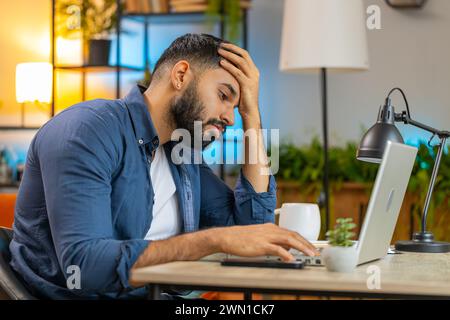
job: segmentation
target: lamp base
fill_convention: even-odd
[[[428,232],[422,232],[418,233],[414,233],[413,240],[407,241],[398,241],[395,245],[395,249],[399,251],[413,252],[432,253],[443,253],[450,252],[450,243],[446,242],[434,241],[434,237],[432,233]]]

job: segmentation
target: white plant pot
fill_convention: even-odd
[[[346,247],[330,246],[323,249],[322,254],[326,268],[330,271],[337,272],[344,272],[348,273],[353,271],[357,264],[357,255],[356,246],[354,245],[351,247]]]

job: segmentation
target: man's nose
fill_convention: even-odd
[[[234,108],[227,108],[226,112],[223,113],[220,118],[225,124],[227,126],[233,126],[234,124]]]

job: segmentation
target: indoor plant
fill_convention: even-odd
[[[58,15],[57,34],[66,38],[82,37],[84,46],[84,60],[87,65],[108,65],[111,43],[110,35],[116,30],[117,22],[117,4],[116,0],[59,0],[57,3],[57,11]]]
[[[240,33],[240,24],[242,21],[242,10],[240,0],[208,0],[208,7],[206,12],[209,19],[210,26],[212,26],[214,21],[218,19],[222,21],[226,18],[227,25],[226,23],[227,28],[225,32],[225,38],[231,42],[235,42],[238,40]]]
[[[283,141],[279,148],[279,169],[275,177],[280,190],[283,185],[287,185],[279,195],[282,199],[285,193],[291,196],[290,201],[298,201],[303,197],[308,197],[308,201],[317,201],[322,187],[323,162],[322,157],[322,146],[320,140],[316,137],[307,145],[298,146],[288,140]],[[331,209],[330,221],[334,221],[335,214],[333,203],[336,196],[336,202],[343,201],[340,192],[350,183],[358,186],[366,191],[369,198],[379,165],[362,162],[356,159],[357,144],[353,142],[348,142],[343,146],[332,146],[329,151],[331,194]],[[417,159],[409,182],[407,197],[412,200],[413,207],[404,207],[405,214],[414,214],[414,220],[411,216],[416,228],[408,224],[399,224],[397,228],[400,234],[409,234],[411,228],[418,229],[422,207],[427,191],[436,152],[433,148],[429,147],[427,141],[419,141],[416,145],[419,149]],[[447,213],[450,207],[450,157],[447,150],[441,161],[441,169],[437,179],[429,212],[429,229],[434,233],[437,239],[444,241],[450,241],[450,217]],[[358,220],[357,212],[354,214],[354,221]],[[343,216],[341,212],[336,217]],[[353,204],[347,203],[348,207]],[[292,198],[295,192],[296,197]],[[344,201],[349,201],[346,197]],[[322,216],[322,221],[326,220]]]
[[[330,245],[323,250],[322,254],[326,268],[330,271],[343,272],[352,272],[356,266],[358,257],[357,254],[355,242],[351,240],[354,237],[355,233],[350,231],[356,227],[351,218],[339,218],[336,222],[335,229],[327,232],[326,235]]]

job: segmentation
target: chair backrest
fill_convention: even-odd
[[[9,264],[11,257],[9,245],[12,239],[13,234],[12,229],[0,227],[0,288],[10,299],[15,300],[32,300],[37,299],[31,295],[18,278]]]

